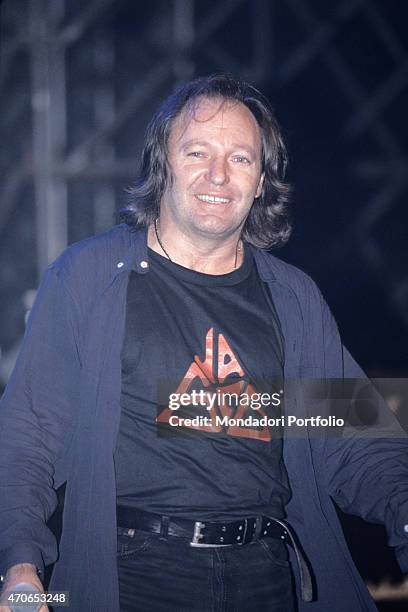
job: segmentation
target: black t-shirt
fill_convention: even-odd
[[[221,417],[246,417],[277,416],[276,407],[263,407],[256,411],[244,401],[243,405],[220,401],[220,393],[237,392],[248,398],[256,392],[276,392],[283,375],[282,346],[276,314],[266,287],[258,275],[250,249],[246,246],[244,261],[240,268],[228,274],[210,275],[183,268],[149,249],[150,269],[147,275],[131,274],[128,287],[125,337],[122,352],[121,416],[115,458],[118,503],[161,514],[211,520],[233,519],[256,514],[271,514],[282,517],[289,495],[286,471],[282,459],[282,439],[266,426],[237,427],[219,424]],[[171,410],[169,399],[194,390],[213,394],[211,408],[197,404]],[[194,428],[171,425],[171,416],[183,417],[206,416],[214,421],[219,417],[217,427],[208,427],[204,421]]]

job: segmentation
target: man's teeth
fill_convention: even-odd
[[[206,195],[197,195],[196,197],[201,201],[207,202],[210,203],[228,203],[230,200],[226,198],[214,196]]]

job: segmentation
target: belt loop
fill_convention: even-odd
[[[244,522],[244,531],[242,539],[243,544],[244,543],[246,543],[246,538],[248,526],[248,521],[245,517]]]
[[[161,540],[167,540],[168,530],[170,517],[166,515],[161,516],[160,532],[160,536],[159,536]]]
[[[261,516],[257,516],[256,518],[255,527],[253,538],[254,541],[257,541],[259,538],[260,534],[262,530],[263,519]]]

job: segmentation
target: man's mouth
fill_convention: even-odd
[[[225,204],[229,203],[232,199],[219,196],[204,194],[196,194],[195,197],[200,201],[212,204],[220,204],[224,203]]]

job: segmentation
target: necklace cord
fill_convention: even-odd
[[[158,226],[158,219],[156,218],[154,222],[154,226],[155,234],[157,241],[162,250],[168,259],[171,263],[175,263],[173,261],[164,247],[162,241],[161,242]],[[238,257],[238,253],[241,249],[241,240],[239,239],[236,246],[235,254],[234,267],[234,271],[236,270]]]
[[[173,263],[173,262],[163,245],[160,238],[158,229],[157,224],[157,217],[154,222],[154,225],[155,233],[157,241],[161,248],[164,253],[169,260],[169,261]]]

